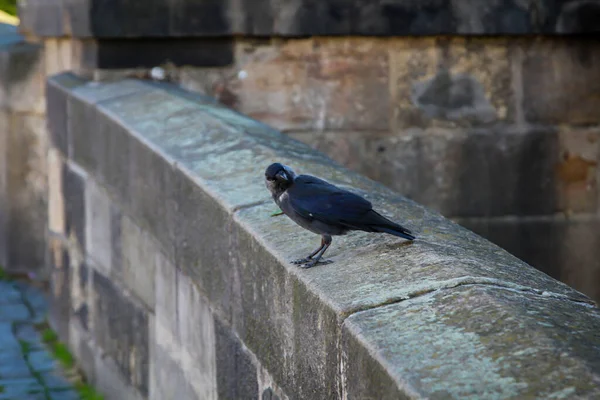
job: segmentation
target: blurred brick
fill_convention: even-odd
[[[6,174],[5,178],[6,202],[9,214],[7,232],[7,267],[14,270],[24,270],[33,271],[42,269],[44,265],[46,248],[45,237],[48,224],[48,178],[47,174],[48,164],[48,144],[44,117],[34,115],[13,113],[10,119],[10,129],[5,133],[6,149],[10,149],[6,154]]]
[[[149,356],[149,315],[146,310],[135,303],[121,288],[94,270],[92,280],[92,292],[94,312],[93,327],[93,336],[97,343],[115,363],[117,367],[114,371],[120,375],[122,379],[145,396],[148,394]],[[99,380],[102,374],[98,369],[98,364],[96,364],[96,375]]]
[[[0,105],[16,112],[41,114],[45,113],[45,103],[44,96],[45,78],[43,56],[43,49],[40,45],[27,42],[23,41],[11,44],[5,47],[0,48]]]
[[[231,74],[219,81],[213,74],[197,75],[199,79],[213,82],[212,94],[249,116],[284,130],[295,129],[388,129],[389,116],[388,61],[386,41],[376,39],[346,38],[313,38],[280,42],[243,40],[238,44],[236,52],[236,74]]]
[[[508,56],[509,50],[506,39],[459,38],[422,38],[396,39],[390,47],[390,83],[393,105],[393,115],[392,126],[394,130],[412,127],[450,127],[475,126],[500,121],[513,121],[515,112],[514,98],[511,87],[511,69]]]
[[[593,38],[581,38],[543,38],[536,40],[521,41],[515,44],[523,54],[522,64],[516,66],[522,69],[523,93],[523,104],[525,117],[528,122],[534,123],[587,125],[600,123],[600,95],[600,42]]]
[[[372,132],[327,132],[316,134],[297,132],[291,135],[326,153],[341,164],[379,181],[422,204],[438,210],[447,216],[541,215],[558,212],[596,212],[598,200],[596,176],[598,156],[598,130],[571,130],[539,129],[493,128],[462,131],[430,128],[426,130],[410,129],[394,135]]]
[[[63,167],[64,169],[63,161],[58,151],[50,147],[48,155],[48,205],[49,229],[53,232],[65,235],[66,231],[65,226],[65,204],[63,186]]]

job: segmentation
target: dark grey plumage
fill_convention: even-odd
[[[332,236],[345,234],[349,231],[356,230],[385,233],[391,234],[409,240],[416,239],[409,230],[389,220],[372,209],[372,204],[362,197],[310,175],[296,175],[291,168],[279,163],[273,163],[265,171],[266,184],[275,202],[286,215],[299,225],[308,230],[322,236],[321,246],[307,257],[293,262],[308,268],[317,264],[331,261],[319,261],[332,242]]]

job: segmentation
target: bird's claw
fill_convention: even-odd
[[[300,259],[297,259],[290,262],[293,264],[299,265],[308,263],[312,261],[312,259],[310,258],[304,258]]]
[[[295,260],[291,262],[300,266],[300,268],[307,269],[313,267],[318,264],[323,265],[324,265],[332,263],[334,262],[330,260],[320,260],[308,259],[304,258],[306,259]]]

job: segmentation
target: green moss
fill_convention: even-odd
[[[55,358],[66,368],[72,368],[74,365],[74,359],[72,355],[65,344],[58,342],[53,343],[53,350]]]
[[[104,400],[104,397],[100,394],[92,387],[86,383],[76,369],[75,361],[73,356],[68,349],[66,345],[62,343],[58,340],[58,335],[49,326],[47,322],[36,325],[36,327],[41,332],[43,342],[49,347],[54,358],[59,361],[67,373],[74,372],[77,377],[74,382],[74,386],[82,400]]]
[[[21,352],[24,354],[29,354],[31,350],[31,344],[26,341],[23,340],[19,340],[19,343],[21,348]]]
[[[4,392],[5,390],[5,389],[4,385],[0,385],[0,394]]]
[[[53,330],[49,328],[45,328],[42,333],[42,339],[44,343],[50,343],[54,342],[58,340],[58,336],[57,335]]]
[[[9,276],[5,269],[1,264],[0,267],[0,280],[8,280],[9,278]]]
[[[95,391],[95,389],[89,385],[82,382],[81,382],[76,385],[76,389],[80,395],[81,396],[81,400],[104,400],[104,397],[102,395]]]

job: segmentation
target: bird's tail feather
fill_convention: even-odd
[[[401,237],[408,240],[414,240],[415,238],[411,231],[390,220],[378,213],[373,210],[370,217],[371,221],[370,227],[376,232],[387,233],[396,236]]]
[[[413,236],[411,232],[406,229],[399,226],[400,229],[396,228],[392,228],[383,226],[375,226],[377,227],[372,227],[378,232],[379,232],[391,234],[395,236],[401,237],[408,240],[414,240],[416,236]]]

